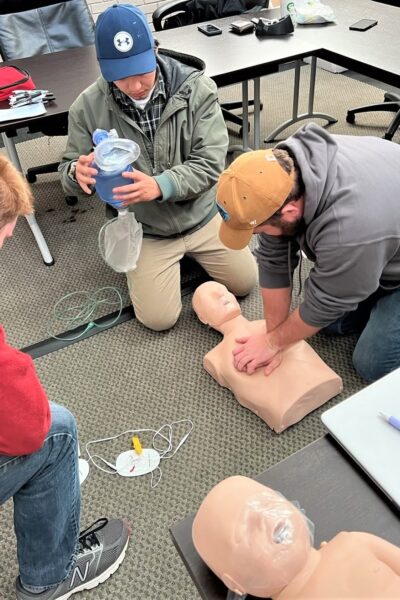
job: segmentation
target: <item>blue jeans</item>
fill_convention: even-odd
[[[353,353],[353,364],[358,374],[367,381],[374,381],[389,373],[400,366],[400,288],[390,291],[379,288],[376,292],[360,304],[356,310],[348,313],[343,317],[320,331],[329,335],[336,334],[361,333]]]
[[[0,455],[0,505],[12,496],[14,504],[14,524],[17,541],[17,551],[21,583],[29,590],[38,592],[58,584],[68,576],[74,562],[79,533],[80,495],[78,464],[78,448],[76,425],[74,418],[67,409],[51,403],[52,425],[41,449],[31,455],[12,457]]]

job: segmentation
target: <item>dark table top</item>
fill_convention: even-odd
[[[319,47],[315,55],[391,85],[400,87],[400,11],[398,7],[392,6],[369,0],[331,0],[327,3],[333,8],[337,18],[337,25],[330,27],[324,32],[324,27],[312,26],[314,30],[314,41]],[[350,25],[363,18],[374,19],[379,22],[376,26],[364,32],[349,30]],[[305,26],[301,29],[305,29],[311,26]]]
[[[348,456],[345,452],[330,436],[326,435],[263,473],[255,479],[278,491],[292,501],[297,500],[315,526],[315,547],[319,547],[321,542],[328,541],[341,531],[364,531],[380,536],[400,547],[400,513],[382,492]],[[173,540],[202,597],[208,600],[225,600],[227,591],[223,584],[207,567],[199,557],[192,543],[191,530],[194,514],[190,516],[170,528]]]
[[[46,115],[40,116],[33,119],[25,119],[12,122],[0,123],[0,132],[11,129],[25,126],[29,121],[55,117],[59,115],[68,113],[70,107],[81,91],[94,82],[100,73],[94,46],[88,46],[21,59],[11,61],[7,64],[21,65],[30,73],[37,88],[49,90],[55,94],[56,100],[46,105]],[[9,108],[8,102],[0,102],[0,108]]]
[[[275,71],[280,64],[313,55],[366,74],[389,84],[400,87],[400,10],[396,7],[369,0],[330,0],[330,4],[336,13],[337,23],[318,25],[298,26],[292,35],[258,39],[254,34],[237,36],[229,32],[229,24],[235,19],[231,17],[216,21],[223,31],[221,36],[207,37],[198,31],[195,25],[155,33],[161,45],[178,52],[189,53],[202,59],[206,65],[206,74],[213,78],[219,87],[262,76]],[[22,66],[30,72],[37,87],[51,90],[56,96],[56,102],[47,105],[47,114],[34,118],[40,120],[67,113],[70,106],[80,92],[93,82],[99,73],[94,47],[92,46],[11,61]],[[349,31],[349,25],[362,18],[372,18],[378,20],[378,25],[365,32]],[[26,121],[0,123],[0,132],[26,126]],[[276,17],[277,8],[268,13]]]
[[[396,7],[385,5],[369,0],[330,0],[329,4],[336,15],[336,23],[313,25],[298,25],[293,34],[285,36],[258,38],[253,34],[238,36],[228,30],[233,17],[222,19],[216,21],[223,31],[222,35],[209,38],[198,32],[196,25],[179,28],[179,35],[173,35],[171,30],[156,33],[161,45],[184,53],[190,47],[190,52],[205,61],[207,74],[215,79],[218,85],[224,85],[266,74],[276,66],[296,58],[314,55],[371,76],[389,84],[400,86],[400,10]],[[377,26],[365,32],[350,31],[349,26],[362,18],[370,18],[378,20]],[[277,16],[274,10],[271,16]]]
[[[400,0],[376,0],[374,1],[380,2],[386,4],[392,5],[393,6],[400,7]]]

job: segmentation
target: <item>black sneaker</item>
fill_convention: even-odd
[[[81,591],[94,588],[107,579],[115,572],[123,561],[128,543],[130,531],[128,526],[124,521],[117,519],[110,520],[103,518],[97,521],[87,529],[81,533],[79,538],[80,548],[76,562],[69,576],[57,586],[38,594],[34,594],[23,588],[18,576],[16,583],[16,600],[67,600],[71,595]]]

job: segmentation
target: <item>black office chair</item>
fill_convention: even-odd
[[[237,15],[246,12],[257,12],[264,8],[268,8],[269,0],[174,0],[164,3],[154,11],[152,18],[154,29],[158,31],[206,21],[211,21],[219,18]],[[243,119],[231,111],[235,109],[239,109],[243,107],[243,103],[240,101],[221,103],[222,112],[225,120],[231,122],[240,126],[240,134],[242,133]],[[254,105],[254,101],[250,100],[248,105]],[[262,109],[262,103],[259,108]]]
[[[0,0],[0,53],[3,60],[7,61],[94,44],[94,21],[85,0],[67,0],[63,2],[56,0]],[[48,136],[66,136],[68,129],[68,115],[61,115],[47,121],[45,126],[32,123],[29,127],[30,133],[41,133]],[[35,182],[38,175],[57,171],[59,162],[28,168],[26,175],[27,180],[31,183]],[[69,195],[66,200],[69,205],[76,204],[77,198]]]
[[[400,125],[400,96],[396,94],[388,92],[384,94],[384,102],[376,104],[364,106],[349,110],[347,113],[346,120],[349,123],[355,123],[355,114],[377,111],[395,112],[396,114],[392,120],[383,137],[388,140],[392,140],[393,137]]]

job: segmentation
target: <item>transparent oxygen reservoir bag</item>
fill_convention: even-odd
[[[107,131],[97,129],[93,134],[93,141],[95,145],[94,154],[94,165],[98,172],[96,179],[96,190],[100,198],[105,202],[117,208],[118,216],[104,224],[99,232],[98,240],[100,253],[107,264],[116,272],[125,273],[135,269],[141,248],[143,235],[141,224],[137,222],[134,213],[125,208],[121,208],[119,203],[113,200],[113,188],[132,183],[132,180],[122,177],[122,173],[127,171],[134,172],[131,163],[137,160],[140,153],[139,146],[131,140],[119,138],[115,130]]]
[[[115,271],[121,273],[125,273],[134,270],[136,267],[140,252],[143,238],[142,225],[136,221],[135,215],[127,209],[118,209],[118,216],[104,224],[100,230],[98,238],[100,252],[105,262]]]

